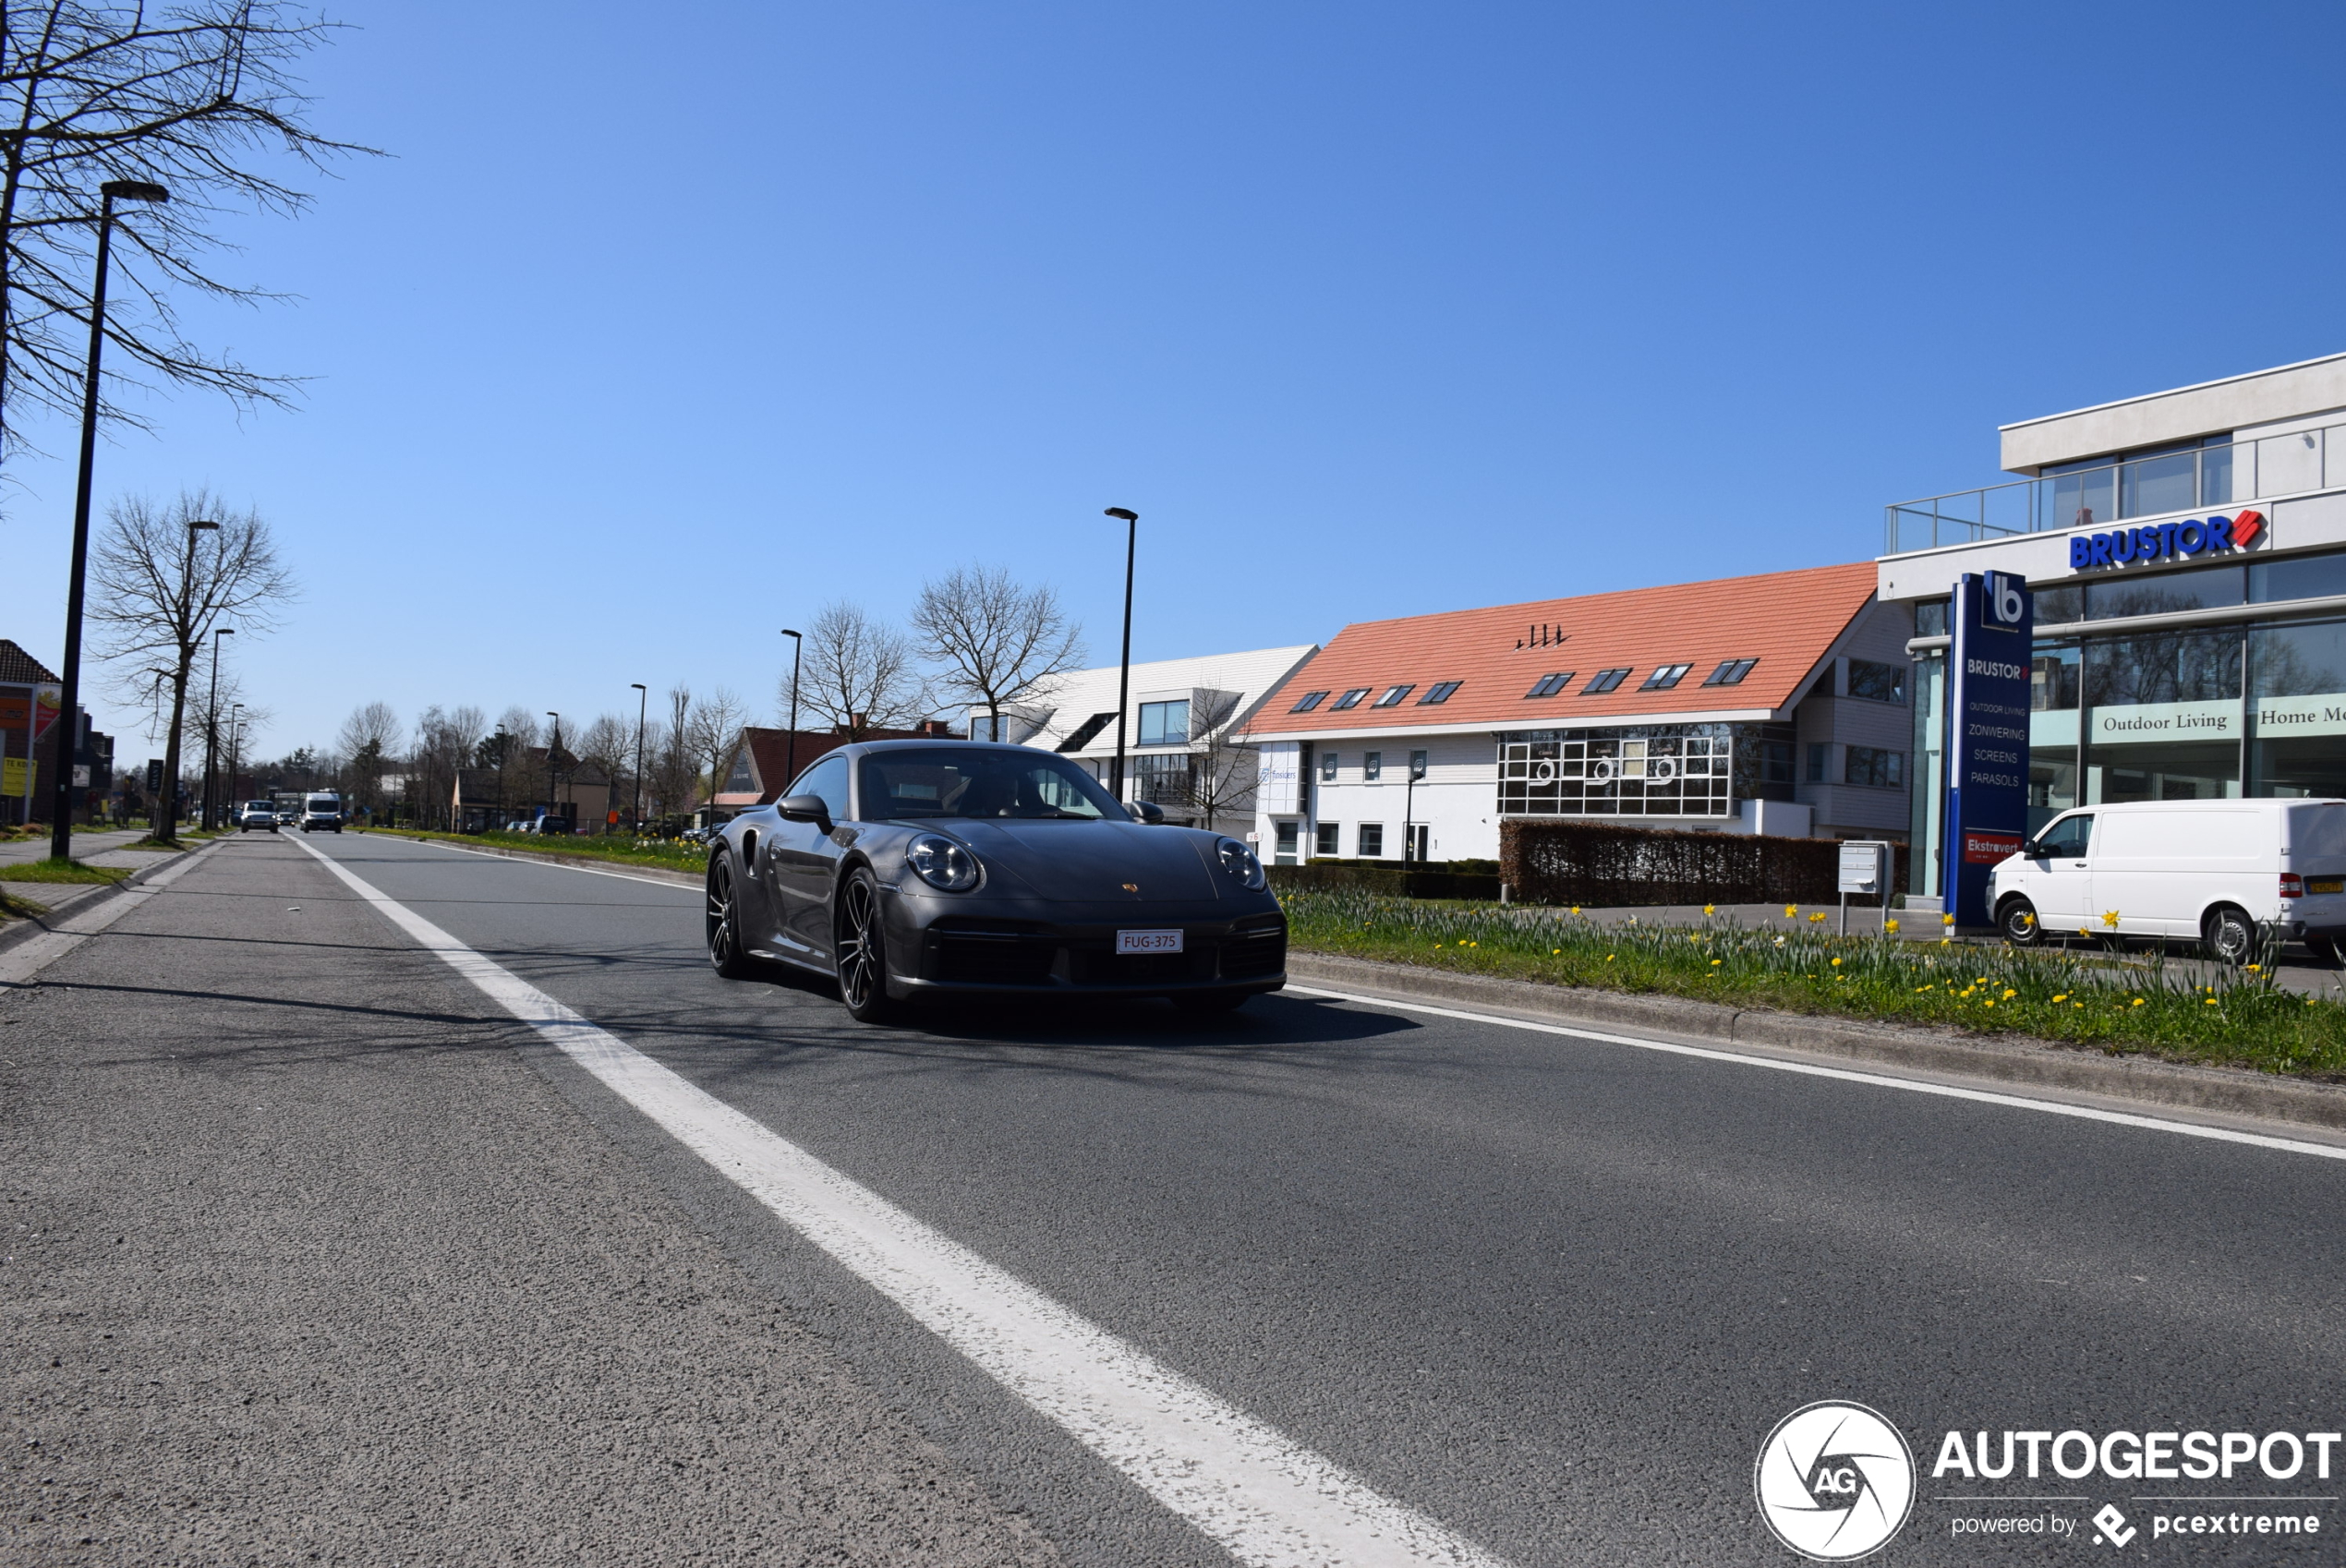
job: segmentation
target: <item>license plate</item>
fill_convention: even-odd
[[[1183,932],[1179,929],[1164,930],[1126,930],[1118,932],[1115,951],[1119,954],[1178,954],[1183,951]]]
[[[2346,891],[2346,878],[2310,879],[2306,884],[2307,891],[2312,894],[2338,894]]]

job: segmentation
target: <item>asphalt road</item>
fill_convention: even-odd
[[[918,1031],[857,1027],[818,984],[718,981],[701,959],[693,890],[356,835],[310,841],[373,887],[872,1193],[1374,1490],[1512,1563],[1789,1563],[1753,1503],[1753,1460],[1778,1420],[1815,1400],[1862,1401],[1902,1429],[1922,1465],[1913,1515],[1875,1562],[2346,1562],[2340,1479],[1967,1481],[1929,1472],[1948,1430],[2336,1432],[2346,1421],[2346,1161],[1396,1009],[1283,995],[1204,1024],[1155,1007],[938,1016]],[[410,940],[293,841],[225,842],[180,881],[0,1002],[7,1410],[6,1562],[1228,1562],[1229,1554]],[[2318,1515],[2316,1537],[2154,1538],[2146,1494],[2317,1499],[2203,1506]],[[1955,1537],[1957,1519],[2065,1515],[2074,1536]],[[2130,1515],[2127,1548],[2099,1546],[2084,1519],[2108,1502]]]

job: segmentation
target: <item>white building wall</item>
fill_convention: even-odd
[[[1375,859],[1401,860],[1404,823],[1424,826],[1428,860],[1496,859],[1498,849],[1496,742],[1490,735],[1385,733],[1313,742],[1305,790],[1298,791],[1298,805],[1307,799],[1311,810],[1276,811],[1258,802],[1258,847],[1268,860],[1275,855],[1280,820],[1300,824],[1300,861],[1320,858],[1360,859],[1359,828],[1364,823],[1379,824],[1384,831],[1384,847]],[[1332,855],[1322,856],[1316,848],[1317,829],[1324,824],[1337,828],[1338,847]],[[1412,788],[1409,780],[1409,754],[1414,749],[1427,752],[1427,775]],[[1372,750],[1382,756],[1381,778],[1373,783],[1364,778],[1364,760]],[[1336,764],[1333,782],[1323,772],[1331,755]]]

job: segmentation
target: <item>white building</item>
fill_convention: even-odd
[[[1163,807],[1169,822],[1242,834],[1253,825],[1258,758],[1237,736],[1265,697],[1318,652],[1310,645],[1135,664],[1131,666],[1126,726],[1125,800],[1145,800]],[[991,715],[984,708],[971,708],[968,733],[974,739],[992,738],[1050,749],[1076,759],[1105,782],[1111,777],[1118,742],[1116,722],[1120,668],[1112,666],[1058,676],[1005,706],[1000,734],[991,735]]]
[[[2027,579],[2035,612],[2028,780],[2031,827],[2073,806],[2140,800],[2346,794],[2346,354],[2010,424],[2001,429],[2002,466],[2023,479],[1889,507],[1887,553],[1877,564],[1881,599],[1912,609],[1917,624],[1915,843],[1909,892],[1938,896],[1948,597],[1959,575],[1994,571]]]
[[[1284,683],[1242,731],[1263,754],[1255,833],[1274,864],[1318,858],[1445,861],[1497,857],[1502,820],[1513,816],[1598,818],[1652,827],[1901,839],[1907,830],[1909,609],[1877,603],[1875,565],[1862,563],[1354,624]]]

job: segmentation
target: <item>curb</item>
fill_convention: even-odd
[[[1564,1023],[1639,1029],[1700,1041],[1718,1042],[2025,1085],[2098,1094],[2147,1104],[2346,1131],[2346,1087],[2228,1068],[2200,1067],[2136,1055],[2118,1056],[2035,1039],[1991,1040],[1953,1031],[1874,1024],[1827,1017],[1742,1008],[1689,999],[1571,988],[1289,950],[1286,973],[1290,982],[1338,985],[1395,999],[1457,1003]]]
[[[54,929],[64,921],[88,911],[137,887],[160,871],[180,865],[209,852],[220,839],[138,868],[127,877],[108,885],[55,885],[71,890],[53,901],[44,898],[47,912],[0,924],[0,953]],[[5,868],[0,868],[0,881],[5,881]]]
[[[513,849],[508,847],[467,844],[446,838],[405,838],[409,842],[430,844],[470,853],[559,865],[572,868],[645,877],[696,888],[705,886],[705,874],[675,869],[610,861],[599,857]]]

